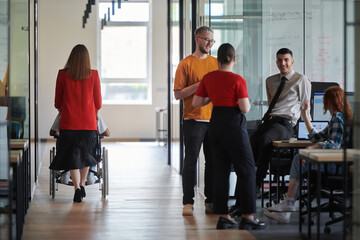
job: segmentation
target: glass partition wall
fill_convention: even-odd
[[[248,127],[254,129],[267,109],[267,100],[265,88],[265,80],[268,76],[279,73],[276,64],[276,52],[281,48],[285,47],[291,49],[293,53],[295,71],[307,75],[312,82],[337,82],[344,88],[344,58],[343,54],[344,44],[343,32],[344,4],[343,0],[305,0],[301,1],[295,0],[246,0],[176,1],[169,1],[170,7],[170,63],[171,85],[169,94],[173,97],[172,88],[173,79],[177,64],[184,56],[179,56],[179,52],[184,55],[188,54],[189,38],[180,34],[190,34],[194,29],[186,27],[193,22],[192,18],[196,18],[195,27],[204,24],[208,24],[214,29],[216,42],[212,49],[211,54],[216,56],[218,47],[223,43],[231,43],[236,49],[237,62],[234,68],[234,72],[243,76],[247,81],[250,101],[252,106],[250,111],[247,115]],[[179,130],[173,127],[178,125],[178,115],[171,118],[173,139],[177,136]],[[171,97],[172,114],[178,114],[178,105]],[[350,82],[347,86],[346,92],[354,92],[354,84]],[[195,15],[188,14],[194,6],[197,10]]]
[[[169,20],[168,31],[169,40],[168,38],[169,50],[169,70],[168,76],[169,80],[168,101],[168,114],[169,122],[168,140],[169,142],[168,147],[169,155],[169,159],[168,163],[175,169],[180,172],[181,166],[181,161],[183,154],[181,149],[180,141],[181,113],[179,101],[175,100],[173,92],[175,73],[178,65],[180,61],[183,57],[182,46],[183,40],[181,40],[181,36],[182,27],[180,19],[180,15],[183,6],[179,0],[168,0],[168,16]]]
[[[355,148],[358,152],[360,148],[360,93],[360,48],[359,44],[360,38],[360,2],[358,1],[344,0],[345,6],[345,38],[346,42],[344,55],[345,61],[344,67],[346,70],[344,75],[345,79],[345,90],[354,92],[353,97],[353,107],[354,117],[351,123],[353,130],[353,148]],[[350,197],[352,201],[351,212],[350,216],[344,224],[344,236],[350,232],[345,232],[347,226],[352,226],[351,230],[352,239],[360,239],[360,164],[360,156],[359,155],[354,159],[353,170],[348,173],[352,176],[352,181],[353,187],[349,186],[349,191],[352,195]]]
[[[10,200],[11,196],[9,195],[11,187],[11,184],[9,172],[9,154],[8,145],[7,122],[8,103],[6,98],[7,92],[7,87],[9,56],[9,0],[0,0],[0,239],[10,239],[11,233],[11,214],[8,214],[10,208]]]
[[[227,42],[232,44],[236,50],[237,62],[234,68],[235,73],[242,75],[247,81],[250,100],[252,106],[251,110],[247,115],[247,120],[259,120],[267,109],[267,99],[265,89],[265,78],[279,72],[276,65],[276,52],[281,48],[289,48],[293,53],[295,71],[307,75],[311,81],[320,82],[337,82],[344,88],[343,66],[344,62],[343,54],[344,38],[339,32],[343,32],[343,1],[339,0],[332,1],[320,0],[306,0],[302,1],[292,0],[211,0],[210,20],[211,26],[216,31],[215,38],[217,42],[213,48],[212,55],[216,56],[216,51],[220,44]]]
[[[30,132],[29,130],[30,126],[29,115],[29,96],[30,92],[29,87],[29,19],[28,15],[29,11],[29,4],[28,0],[10,1],[10,45],[9,78],[9,95],[12,99],[11,102],[12,106],[10,119],[11,125],[11,138],[22,138],[29,139]]]
[[[29,138],[29,56],[29,37],[28,12],[29,4],[28,0],[20,0],[14,1],[0,0],[0,239],[14,239],[16,235],[15,226],[16,217],[13,213],[13,205],[11,200],[12,190],[14,185],[13,172],[9,165],[10,159],[9,142],[9,138]]]

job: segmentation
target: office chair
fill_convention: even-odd
[[[330,225],[343,221],[345,217],[349,216],[350,212],[350,205],[346,200],[344,197],[343,185],[344,183],[344,177],[342,176],[330,176],[327,180],[327,187],[329,191],[329,200],[328,204],[329,210],[329,216],[331,220],[326,222],[324,229],[325,234],[326,233],[330,233],[331,231]],[[346,181],[348,182],[349,189],[352,189],[352,184],[351,177],[348,177]],[[341,216],[337,216],[336,217],[335,212],[337,212],[341,214]],[[351,195],[351,190],[350,193]]]
[[[329,176],[326,181],[326,187],[329,191],[330,195],[329,196],[329,216],[331,220],[326,222],[324,230],[325,233],[330,233],[331,231],[330,225],[337,223],[344,220],[344,218],[348,217],[350,214],[351,203],[347,201],[344,190],[344,185],[347,184],[347,189],[349,190],[349,194],[352,195],[352,175],[350,170],[347,176],[346,181],[342,172],[340,172],[341,165],[338,163],[336,174],[335,176]],[[351,126],[349,140],[347,144],[346,148],[353,148],[353,129]],[[338,217],[333,213],[338,212],[342,215]],[[347,163],[346,169],[349,169],[349,163]],[[350,224],[347,224],[347,228],[349,228]]]

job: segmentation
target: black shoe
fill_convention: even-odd
[[[75,189],[77,190],[75,191],[73,201],[78,203],[82,202],[82,193],[80,187],[79,189]]]
[[[241,211],[242,212],[240,208],[240,207],[235,204],[236,205],[231,206],[229,210],[229,214],[231,218],[238,217],[242,216],[241,215]]]
[[[224,229],[233,228],[237,228],[239,227],[239,223],[236,221],[230,220],[226,218],[222,217],[219,217],[217,224],[216,229]]]
[[[259,221],[259,219],[254,218],[254,220],[250,220],[246,218],[242,218],[239,227],[239,229],[252,230],[256,230],[265,229],[266,227],[266,223],[264,222]]]
[[[81,192],[82,199],[83,198],[87,197],[86,196],[86,194],[84,186],[80,186]]]

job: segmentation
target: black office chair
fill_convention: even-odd
[[[326,180],[325,184],[325,188],[329,190],[329,200],[328,204],[329,208],[329,216],[331,219],[330,221],[326,222],[324,230],[325,233],[330,233],[331,231],[330,225],[337,223],[344,220],[344,218],[349,217],[350,214],[351,202],[347,201],[345,197],[344,186],[346,182],[347,186],[347,189],[350,196],[349,199],[351,199],[352,191],[352,176],[351,172],[348,173],[346,180],[343,174],[340,170],[343,164],[337,164],[337,174],[334,176],[329,176]],[[353,128],[351,127],[349,139],[349,143],[346,143],[346,148],[353,148]],[[341,213],[341,216],[335,216],[335,212]],[[347,163],[346,169],[349,169],[349,165],[352,163]],[[351,224],[347,224],[347,228],[349,228]]]
[[[347,218],[350,214],[350,205],[348,201],[344,197],[343,185],[344,185],[344,176],[329,176],[326,184],[329,191],[329,201],[327,204],[329,211],[329,216],[331,220],[326,222],[324,230],[325,233],[330,233],[331,231],[330,225],[343,221],[346,216]],[[347,181],[348,189],[352,189],[352,177],[348,176]],[[340,217],[335,215],[336,212],[341,213]],[[351,196],[352,191],[349,191]]]
[[[288,174],[289,176],[292,160],[296,152],[294,149],[281,149],[279,154],[274,149],[273,156],[269,164],[269,168],[268,173],[270,181],[269,182],[269,191],[266,193],[263,191],[265,182],[263,180],[262,189],[262,205],[263,207],[264,198],[268,198],[269,201],[266,203],[266,207],[276,204],[283,200],[286,192],[287,192],[288,180],[285,179]]]

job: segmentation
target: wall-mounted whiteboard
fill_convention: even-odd
[[[320,0],[306,1],[306,5],[303,5],[303,1],[291,0],[263,0],[263,57],[263,72],[265,76],[270,76],[279,72],[276,65],[276,52],[281,48],[286,47],[293,51],[295,71],[306,75],[311,81],[322,82],[338,82],[342,88],[344,84],[344,70],[351,73],[351,60],[346,68],[344,68],[344,44],[343,1],[339,0],[329,1]],[[349,85],[353,84],[353,80],[346,80]]]

